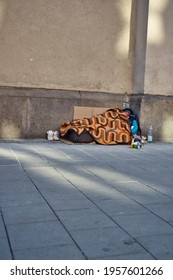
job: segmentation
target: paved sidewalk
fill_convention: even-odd
[[[149,260],[156,259],[173,259],[173,144],[165,143],[158,143],[146,144],[142,150],[130,149],[128,145],[107,146],[87,144],[70,145],[60,142],[55,142],[44,140],[36,140],[24,141],[0,141],[0,259],[63,259],[98,259],[115,259],[138,260],[145,259]]]

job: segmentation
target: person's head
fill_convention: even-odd
[[[130,115],[130,112],[128,111],[124,111],[124,113],[129,119]]]
[[[122,110],[126,115],[130,116],[134,114],[134,113],[130,108],[126,108]]]

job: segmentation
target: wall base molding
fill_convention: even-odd
[[[130,102],[130,106],[134,111],[138,113],[140,117],[141,127],[144,135],[146,135],[150,123],[152,123],[154,130],[154,140],[161,141],[173,142],[173,96],[168,96],[145,94],[122,94],[116,93],[94,92],[44,89],[26,88],[0,87],[0,116],[1,120],[0,129],[0,139],[21,139],[42,138],[46,138],[46,131],[51,129],[54,130],[58,130],[61,123],[68,120],[72,120],[74,111],[74,106],[97,107],[112,108],[116,107],[121,108],[127,96]]]

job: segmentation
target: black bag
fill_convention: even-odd
[[[89,132],[84,129],[82,133],[81,134],[77,134],[73,129],[69,129],[67,133],[65,134],[63,138],[67,139],[72,142],[75,143],[90,143],[95,141],[93,137]]]

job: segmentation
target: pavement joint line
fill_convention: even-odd
[[[104,182],[110,186],[114,189],[115,189],[130,199],[135,202],[142,207],[147,210],[152,214],[153,214],[163,221],[165,222],[172,227],[173,227],[173,225],[167,221],[166,221],[158,215],[153,212],[149,209],[134,199],[120,191],[120,190],[115,188],[115,187],[111,185],[111,183],[105,181],[94,173],[92,172],[83,165],[82,168],[86,169],[87,171],[96,177],[100,180]],[[80,192],[96,206],[100,210],[105,214],[107,215],[104,211],[97,206],[89,197],[78,188],[68,179],[55,167],[54,167],[52,163],[48,161],[51,166],[56,170],[69,182]],[[173,199],[173,198],[166,195],[145,184],[146,186],[155,191],[162,194],[171,199]],[[103,163],[103,165],[110,167],[108,164]],[[96,160],[102,163],[103,162],[99,160],[94,157]],[[112,168],[119,172],[119,171],[111,166],[111,168]],[[135,180],[135,182],[140,182],[137,180]],[[88,153],[89,155],[93,157],[92,155]],[[119,224],[116,225],[120,226]],[[45,158],[44,155],[43,158]],[[133,180],[132,182],[134,182]],[[113,222],[115,222],[114,220]],[[85,154],[85,151],[84,152]]]
[[[86,260],[87,258],[87,257],[83,251],[79,246],[75,240],[72,236],[69,231],[62,222],[60,218],[59,218],[57,214],[49,203],[46,199],[42,193],[38,188],[32,179],[23,166],[22,167],[25,173],[33,184],[34,185],[38,192],[42,197],[51,210],[57,218],[57,219],[61,224],[68,234],[78,248]]]
[[[95,152],[93,154],[95,155],[94,160],[96,161],[93,161],[92,153],[92,148],[90,149],[85,148],[85,146],[76,147],[72,146],[67,148],[62,146],[63,145],[58,146],[57,143],[53,143],[54,145],[50,145],[48,146],[44,143],[43,146],[44,147],[48,148],[51,152],[59,152],[59,160],[61,160],[61,156],[62,154],[62,159],[63,161],[63,156],[64,154],[67,160],[68,160],[67,154],[68,156],[70,153],[70,161],[74,164],[78,164],[79,168],[79,170],[82,174],[82,172],[87,173],[83,171],[86,170],[96,178],[97,178],[102,182],[106,183],[106,184],[108,188],[112,188],[121,193],[129,199],[142,207],[142,208],[147,210],[148,212],[148,217],[152,217],[149,214],[153,214],[153,219],[155,220],[154,216],[158,218],[161,222],[161,220],[165,223],[169,224],[169,226],[173,227],[173,223],[171,223],[170,219],[171,217],[169,212],[167,211],[164,215],[158,214],[162,212],[156,210],[156,213],[152,212],[156,209],[151,207],[151,210],[147,208],[148,206],[146,205],[157,204],[166,204],[166,199],[171,205],[173,200],[172,193],[172,188],[171,183],[172,177],[171,168],[168,169],[169,175],[168,180],[164,182],[164,178],[162,178],[162,171],[161,166],[158,166],[158,171],[161,171],[160,177],[154,181],[157,185],[153,185],[152,180],[148,180],[144,178],[140,178],[140,173],[138,177],[135,177],[135,173],[131,172],[129,173],[129,177],[134,178],[135,178],[135,181],[133,180],[126,181],[127,183],[134,182],[138,182],[143,184],[145,189],[147,190],[151,189],[153,194],[156,194],[152,191],[155,191],[158,195],[156,199],[155,198],[153,204],[152,201],[154,200],[149,199],[149,201],[145,199],[144,200],[140,200],[131,194],[127,193],[128,194],[122,192],[124,191],[119,187],[113,184],[111,180],[109,181],[110,180],[105,181],[104,176],[99,176],[96,171],[92,170],[92,164],[87,167],[87,165],[90,161],[90,159],[92,163],[100,166],[100,162],[101,163],[104,170],[104,166],[108,168],[109,167],[121,173],[121,169],[120,172],[117,166],[117,170],[112,164],[112,160],[111,162],[108,157],[107,158],[106,163],[103,164],[101,157],[102,155],[104,158],[105,151],[107,151],[104,147],[100,149],[98,145],[94,150]],[[58,173],[60,173],[62,177],[72,185],[84,196],[89,200],[93,203],[92,204],[96,206],[98,210],[106,215],[110,220],[115,218],[110,217],[111,215],[109,211],[106,211],[103,207],[103,211],[99,206],[96,199],[96,201],[89,197],[87,193],[85,195],[85,192],[71,177],[66,175],[67,174],[63,172],[63,169],[59,168],[58,167],[51,159],[47,160],[46,155],[46,153],[44,158],[44,150],[41,149],[41,145],[35,144],[37,145],[31,144],[33,143],[28,141],[26,147],[23,143],[27,142],[26,141],[22,141],[24,142],[17,143],[18,147],[15,145],[10,145],[13,152],[16,153],[15,155],[18,162],[21,167],[20,171],[25,172],[27,176],[41,196],[60,222],[64,228],[68,233],[69,235],[69,232],[66,227],[63,223],[58,216],[58,212],[56,216],[56,212],[55,212],[54,208],[49,205],[49,199],[48,202],[46,197],[44,197],[44,192],[40,191],[39,188],[36,183],[34,185],[34,178],[32,181],[32,176],[30,177],[28,172],[27,167],[24,166],[21,160],[20,155],[20,153],[18,157],[18,152],[21,153],[25,152],[25,146],[26,148],[26,156],[31,150],[32,155],[38,154],[41,156],[41,160],[44,159],[49,163],[50,167],[55,169]],[[144,242],[138,238],[140,237],[136,235],[135,236],[135,232],[130,234],[124,228],[117,223],[116,219],[112,221],[115,225],[117,224],[119,228],[120,228],[130,237],[142,248],[144,249],[144,254],[151,255],[149,256],[155,259],[155,260],[160,259],[161,256],[164,256],[165,251],[165,249],[167,253],[169,252],[172,254],[171,248],[169,248],[169,244],[167,244],[166,238],[167,234],[166,234],[165,238],[161,231],[158,230],[158,234],[155,230],[153,233],[149,231],[150,227],[148,229],[143,235],[144,239],[146,239],[147,239],[147,236],[151,236],[155,241],[156,238],[158,244],[159,240],[161,240],[162,248],[163,246],[165,241],[167,245],[166,249],[165,246],[160,253],[156,249],[156,247],[154,247],[154,249],[148,245],[147,244],[146,240]],[[172,150],[171,152],[170,148],[172,149],[173,145],[164,147],[164,145],[160,152],[160,149],[161,145],[159,146],[154,146],[153,144],[153,150],[152,156],[156,156],[156,160],[160,160],[160,157],[162,150],[165,151],[165,156],[169,151],[170,157],[173,155]],[[86,154],[86,151],[89,151],[91,153],[87,153],[89,156],[88,161],[89,159],[88,163],[84,160],[83,159],[83,163],[79,162],[78,158],[82,158],[82,157],[84,153]],[[73,242],[74,240],[74,245],[79,249],[81,253],[79,254],[83,253],[78,245],[72,237]],[[145,148],[149,148],[148,149],[145,153],[151,154],[152,149],[150,153],[150,147],[149,145]],[[109,153],[112,157],[109,158],[116,162],[119,159],[113,159],[113,154]],[[3,218],[2,227],[4,222],[4,227],[6,226],[4,221],[5,217],[5,212],[4,214],[4,218],[2,217]],[[3,217],[3,213],[1,207],[0,206],[0,216],[2,215]],[[173,233],[169,233],[170,239],[171,241],[172,239]],[[6,166],[10,167],[14,165],[1,165],[0,167]],[[150,167],[152,162],[146,170],[150,171]],[[9,238],[7,230],[6,232],[7,236],[5,236],[5,238]],[[121,148],[117,151],[122,152],[124,151]],[[11,255],[14,260],[14,257],[11,250]],[[159,223],[160,227],[162,227],[162,223],[163,222]],[[165,209],[165,205],[162,209],[161,207],[161,211]],[[134,213],[128,215],[136,215],[135,211]],[[2,145],[2,150],[4,146],[6,150],[5,143],[5,145]],[[124,159],[125,164],[128,164],[126,160]],[[161,189],[162,185],[162,183],[165,188]],[[43,142],[32,142],[34,143],[43,143]],[[137,155],[136,151],[134,151],[135,156]],[[142,167],[141,166],[140,172],[142,172]],[[99,153],[103,151],[103,155]],[[162,195],[161,200],[159,194]],[[172,231],[171,228],[167,232]],[[20,149],[19,146],[20,144],[22,144]],[[83,256],[87,259],[84,253]],[[161,182],[160,183],[159,178],[161,178]],[[76,211],[81,211],[78,209],[76,209]],[[163,236],[159,238],[156,237],[159,236]],[[128,190],[131,190],[131,186],[130,184],[130,189]],[[169,200],[165,198],[169,198],[171,200]],[[163,218],[159,216],[159,215],[163,216]],[[150,245],[154,246],[156,245],[152,244]],[[128,255],[129,253],[125,254],[123,255]],[[111,151],[111,146],[109,150],[110,151]],[[99,259],[99,254],[97,256]],[[49,141],[45,141],[46,143]],[[52,143],[48,143],[48,144],[52,144]],[[64,149],[64,153],[63,155],[63,151]],[[98,153],[98,157],[97,159],[97,155]],[[133,221],[133,217],[131,217],[132,219]],[[167,257],[171,257],[171,254],[170,256]],[[70,149],[71,147],[72,151]],[[153,177],[150,178],[153,179]],[[13,149],[14,146],[14,151]],[[75,148],[74,150],[72,149]],[[130,158],[130,153],[129,156]],[[166,160],[165,163],[166,165]],[[146,198],[148,197],[147,195]],[[168,221],[165,220],[167,219]],[[157,224],[157,219],[156,222]]]
[[[142,207],[147,210],[152,214],[153,214],[166,223],[172,227],[173,227],[173,224],[172,224],[165,220],[163,218],[156,214],[152,211],[142,204],[140,203],[136,200],[130,196],[126,194],[125,194],[117,188],[111,185],[111,183],[105,181],[89,170],[85,167],[84,168],[86,169],[92,174],[94,175],[110,186],[115,189],[119,192],[121,193],[130,199],[135,202]],[[173,199],[172,197],[166,196],[166,195],[161,193],[154,189],[157,192],[162,194],[171,199]],[[140,181],[135,181],[138,182]],[[146,184],[145,185],[148,187]],[[132,182],[134,182],[133,180]]]
[[[156,260],[157,258],[150,252],[135,238],[127,231],[120,225],[112,219],[113,218],[108,215],[110,214],[108,214],[103,210],[91,199],[76,186],[73,183],[62,174],[60,173],[64,178],[66,178],[66,180],[67,180],[80,192],[90,201],[104,214],[115,224],[120,228],[131,238],[138,244],[148,253]],[[60,172],[59,169],[58,172]]]
[[[130,237],[138,244],[148,253],[155,259],[157,258],[153,255],[141,244],[131,235],[121,226],[116,222],[104,211],[94,202],[84,193],[78,188],[68,179],[55,167],[48,161],[53,168],[59,173],[69,182],[81,193],[90,201],[103,213],[115,224],[117,225]],[[68,233],[76,245],[78,247],[85,258],[86,260],[87,258],[83,251],[82,250],[71,235],[67,228],[64,225],[58,216],[55,212],[54,210],[42,194],[35,184],[32,179],[23,167],[22,167],[25,172],[36,188],[46,202],[53,212],[57,217],[57,218],[61,223],[62,225]],[[95,175],[94,173],[93,175]]]
[[[12,258],[12,260],[14,260],[14,256],[11,244],[10,239],[8,233],[8,229],[7,229],[3,215],[3,210],[1,209],[2,220],[6,234],[6,236],[8,244]]]

